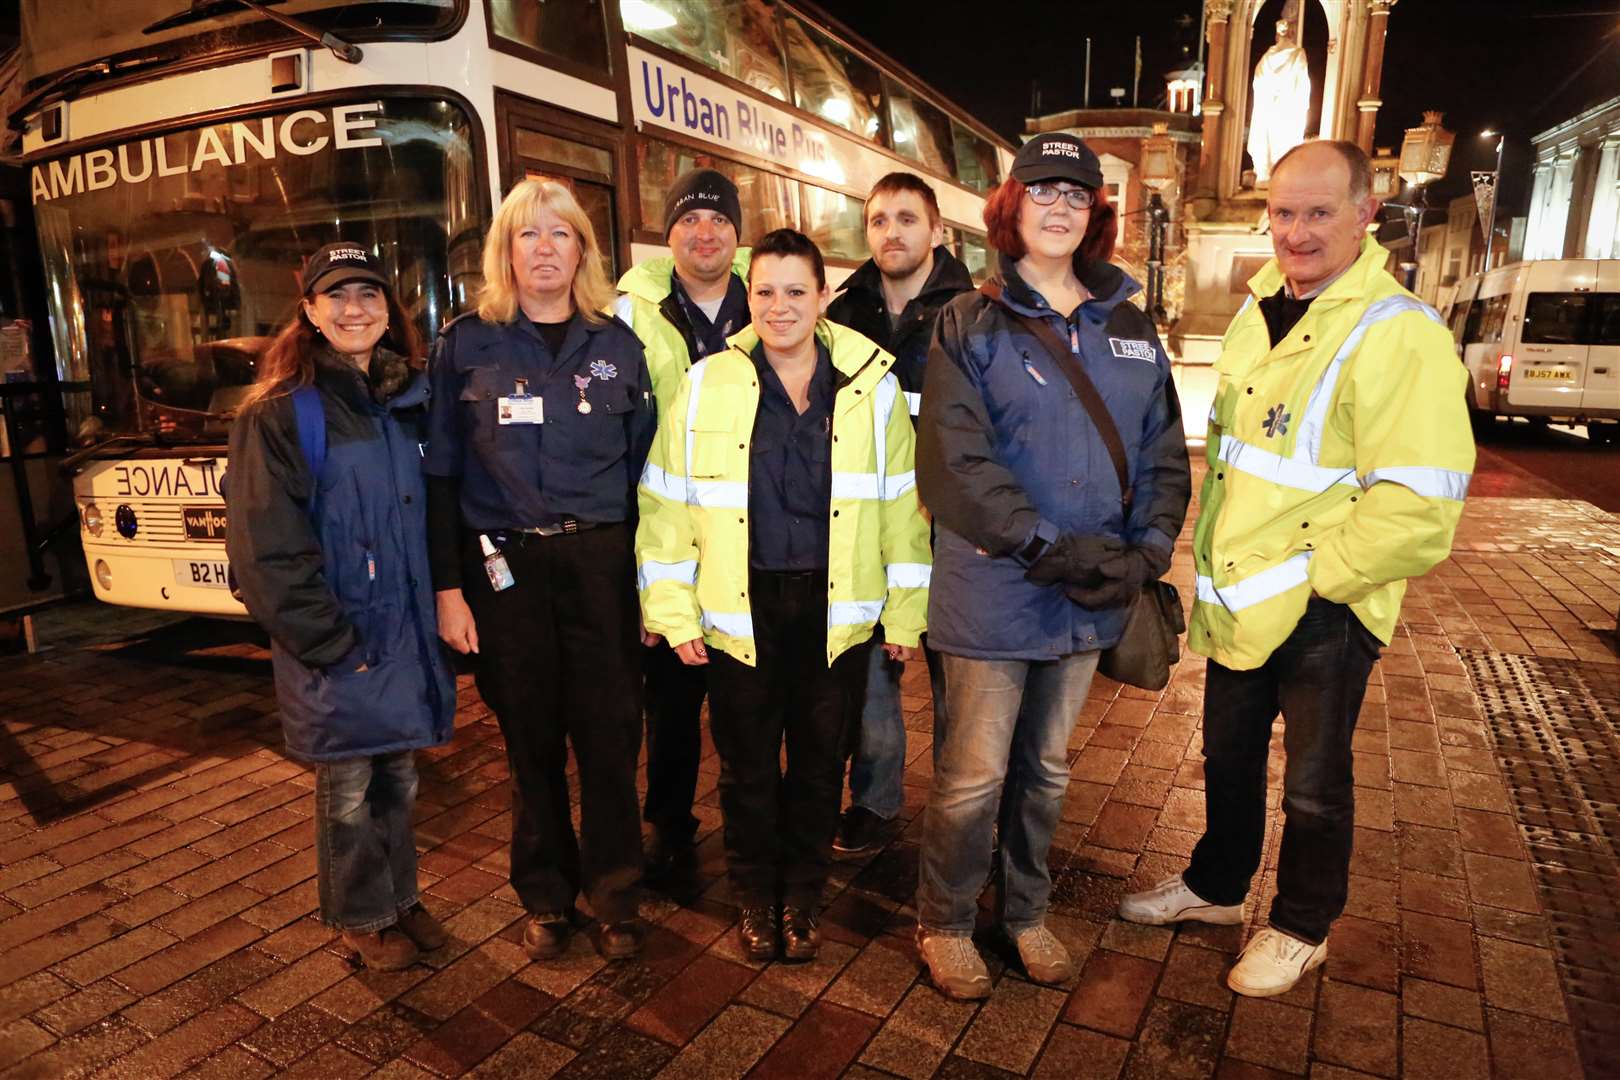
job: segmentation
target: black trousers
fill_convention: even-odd
[[[599,919],[618,922],[635,917],[641,850],[634,776],[640,736],[639,610],[635,591],[631,528],[620,524],[552,538],[510,533],[502,548],[516,584],[496,593],[486,577],[476,539],[465,545],[464,592],[475,619],[479,642],[476,685],[502,728],[511,774],[513,815],[510,882],[530,914],[564,913],[583,891]],[[578,838],[573,830],[566,767],[569,742],[578,765],[581,819]]]
[[[645,686],[644,706],[647,743],[647,788],[642,816],[667,843],[691,843],[699,822],[692,812],[702,748],[700,714],[707,687],[704,667],[684,665],[666,641],[642,650],[642,664]]]
[[[1354,829],[1353,736],[1366,685],[1382,646],[1348,607],[1314,596],[1296,629],[1259,669],[1238,672],[1208,661],[1204,706],[1206,831],[1195,848],[1183,881],[1195,894],[1212,904],[1240,904],[1260,863],[1265,829],[1268,750],[1273,722],[1280,709],[1285,723],[1284,828],[1279,857],[1277,894],[1269,913],[1272,926],[1314,944],[1323,941],[1346,903]]]
[[[754,570],[750,577],[750,598],[758,666],[751,667],[715,649],[709,649],[708,672],[712,737],[721,761],[720,793],[729,873],[740,900],[748,907],[782,903],[806,908],[815,906],[828,874],[841,797],[844,766],[863,702],[870,642],[845,651],[829,668],[827,661],[827,587],[825,571],[782,574]],[[784,739],[786,743],[786,772],[780,766]]]

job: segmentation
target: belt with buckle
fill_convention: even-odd
[[[564,517],[555,525],[528,527],[516,530],[524,534],[546,537],[561,535],[569,535],[596,528],[601,523],[591,522],[584,522],[572,517]]]

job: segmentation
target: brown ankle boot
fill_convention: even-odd
[[[572,927],[565,914],[548,914],[530,918],[523,935],[522,946],[531,959],[538,961],[556,958],[565,951]]]
[[[776,958],[779,946],[778,924],[778,910],[773,906],[747,907],[742,909],[738,926],[739,941],[746,959],[756,962],[766,962]]]
[[[423,951],[434,951],[444,946],[448,940],[448,935],[443,926],[421,903],[417,903],[414,907],[400,915],[396,926]]]
[[[782,924],[783,955],[786,960],[800,962],[812,960],[818,955],[821,939],[817,917],[812,907],[786,906],[783,911]]]
[[[638,955],[641,949],[641,938],[635,923],[628,921],[602,924],[597,933],[595,944],[598,952],[605,960],[614,961],[632,959]]]
[[[342,935],[343,943],[358,953],[365,967],[377,971],[391,972],[405,970],[419,958],[419,950],[414,941],[394,927],[387,927],[380,931],[367,933],[345,931]]]

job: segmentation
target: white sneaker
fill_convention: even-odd
[[[1227,984],[1234,992],[1251,997],[1269,997],[1287,993],[1304,974],[1324,963],[1328,952],[1326,941],[1315,946],[1280,931],[1267,927],[1260,930],[1246,945],[1237,963],[1228,974]]]
[[[1119,914],[1121,918],[1138,924],[1161,925],[1181,921],[1199,921],[1221,925],[1241,924],[1244,920],[1243,904],[1225,906],[1206,903],[1186,886],[1181,875],[1163,880],[1151,889],[1126,896],[1120,901]]]

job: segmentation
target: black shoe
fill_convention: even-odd
[[[782,927],[783,955],[786,960],[800,962],[813,960],[818,954],[821,941],[817,916],[812,908],[788,906],[783,910]]]
[[[522,947],[531,959],[538,961],[555,958],[565,952],[572,927],[566,914],[547,914],[531,918],[523,934]]]
[[[665,833],[654,826],[643,841],[644,879],[650,881],[666,880],[692,871],[696,865],[696,848],[691,836],[676,837]]]
[[[641,952],[642,940],[638,927],[631,921],[604,923],[598,930],[595,941],[596,949],[603,959],[613,961],[633,959]]]
[[[778,912],[776,906],[765,907],[746,907],[742,910],[738,928],[738,934],[743,953],[748,960],[758,962],[774,960],[778,951]]]
[[[880,842],[889,822],[864,807],[851,806],[841,817],[833,843],[834,851],[844,854],[853,854],[868,851]]]

